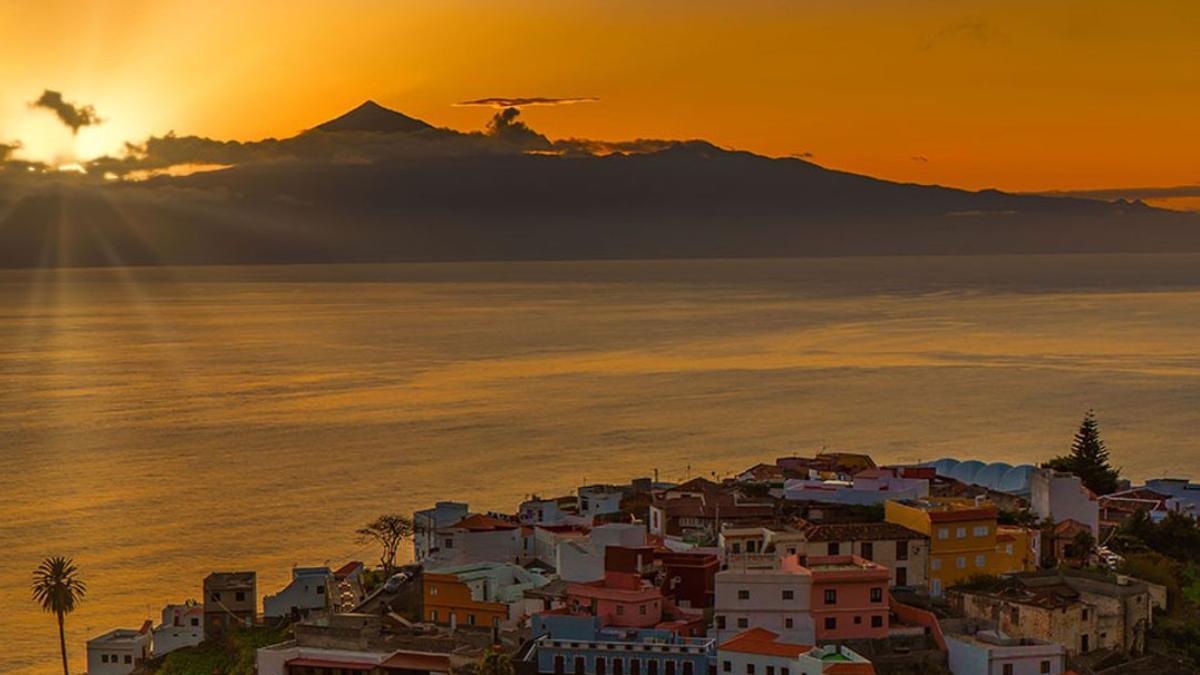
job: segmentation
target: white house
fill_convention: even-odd
[[[577,494],[577,511],[579,515],[590,520],[596,516],[620,512],[620,505],[626,494],[627,490],[619,486],[600,484],[578,487]]]
[[[474,514],[437,530],[436,545],[422,561],[428,566],[458,566],[484,562],[515,563],[524,557],[522,528],[517,522],[492,515]]]
[[[422,561],[429,557],[438,547],[438,531],[442,528],[462,520],[469,515],[468,507],[466,503],[448,501],[439,501],[431,508],[414,512],[413,517],[414,532],[413,536],[414,556],[415,561]]]
[[[543,499],[536,497],[520,503],[518,513],[518,519],[521,524],[526,526],[547,525],[552,526],[565,524],[571,513],[563,509],[558,499]]]
[[[323,610],[329,606],[329,588],[333,582],[332,571],[327,567],[293,567],[291,582],[277,594],[264,596],[263,601],[263,615],[270,618],[286,617],[295,614],[305,615],[312,610]]]
[[[1185,479],[1160,478],[1146,481],[1145,488],[1172,497],[1185,506],[1185,511],[1189,512],[1194,517],[1200,517],[1200,484],[1192,483]]]
[[[810,609],[811,578],[793,557],[780,562],[777,568],[726,569],[717,573],[715,583],[714,628],[710,633],[720,644],[746,629],[763,628],[776,634],[784,641],[811,645],[816,637]]]
[[[155,657],[161,656],[180,648],[197,645],[203,640],[203,606],[193,600],[181,604],[168,604],[162,611],[162,622],[152,630],[152,652]]]
[[[641,524],[609,523],[592,528],[585,537],[560,538],[555,548],[553,563],[560,578],[572,582],[584,582],[597,581],[604,578],[605,570],[605,551],[609,546],[636,547],[646,545],[646,530]]]
[[[87,641],[88,671],[89,675],[126,675],[131,672],[145,660],[151,656],[152,622],[147,620],[140,629],[116,629]]]
[[[1066,651],[1064,645],[1031,638],[1012,638],[993,629],[995,624],[959,619],[942,622],[948,652],[949,668],[954,675],[1060,675],[1066,671]]]
[[[1099,506],[1096,496],[1082,484],[1081,480],[1074,474],[1056,471],[1048,468],[1036,468],[1029,474],[1030,500],[1030,508],[1039,518],[1059,523],[1069,519],[1074,520],[1091,528],[1093,536],[1099,536]]]

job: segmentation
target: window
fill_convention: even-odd
[[[837,600],[837,593],[836,589],[826,589],[824,592],[824,601],[827,605],[831,604],[835,604]]]
[[[1081,613],[1081,617],[1082,621],[1088,621],[1089,615],[1088,609],[1087,608],[1083,608]]]
[[[790,629],[794,627],[794,620],[792,617],[789,617],[785,618],[785,628],[786,628]]]
[[[106,654],[101,654],[101,662],[104,663],[108,663],[108,655]]]
[[[984,526],[976,526],[974,529],[974,536],[979,537],[987,537],[989,530],[985,524]]]
[[[904,567],[896,567],[895,570],[896,580],[895,584],[898,586],[907,586],[907,569]]]
[[[642,615],[646,615],[647,613],[647,609],[646,605],[642,604],[644,605],[639,605],[639,614]]]
[[[221,602],[221,594],[219,591],[215,591],[210,594],[211,601],[216,602]]]
[[[724,660],[722,663],[722,672],[732,672],[732,663],[728,660]]]
[[[986,555],[981,554],[976,556],[975,561],[975,565],[978,569],[986,566]]]
[[[835,617],[827,617],[824,621],[824,626],[826,630],[835,630],[837,625],[837,621]]]
[[[746,547],[747,553],[755,553],[757,549],[756,542],[750,539],[747,543]]]
[[[966,559],[963,555],[956,558],[956,567],[959,569],[966,569]]]
[[[855,616],[854,619],[854,624],[859,626],[862,622],[862,617],[860,616]]]
[[[771,665],[767,665],[769,666],[766,666],[766,675],[775,675],[775,667]]]
[[[732,552],[735,554],[741,554],[741,546],[740,542],[732,542]]]
[[[737,591],[737,596],[739,600],[747,600],[750,598],[750,594],[749,590],[745,589],[741,589]]]
[[[324,585],[320,585],[316,587],[316,593],[319,595],[324,595],[326,590]]]
[[[716,618],[716,625],[718,630],[724,630],[726,627],[726,619],[724,615],[718,615]]]
[[[796,554],[797,551],[795,547],[788,547],[787,550],[788,555],[792,555]]]
[[[684,662],[682,670],[683,675],[694,675],[694,664],[690,661],[686,661],[688,662]]]
[[[435,623],[439,621],[438,610],[435,609],[430,611],[430,620]]]
[[[840,546],[839,542],[829,542],[827,546],[828,555],[839,555],[840,551]]]
[[[880,587],[870,588],[870,602],[882,602],[883,598],[883,589]]]
[[[434,596],[438,595],[438,586],[434,584],[430,584],[432,585],[429,585],[429,595]]]
[[[930,561],[930,566],[932,570],[936,571],[941,569],[941,560],[936,558],[935,558]]]
[[[554,673],[557,675],[563,675],[565,671],[565,667],[564,658],[562,655],[554,655]]]
[[[128,654],[124,655],[124,663],[127,664],[131,664],[132,662],[132,655]]]
[[[780,671],[780,675],[790,675],[790,671],[788,667],[781,667]]]
[[[1014,668],[1013,664],[1009,663],[1002,664],[1002,675],[1014,675]]]
[[[595,657],[595,675],[606,675],[607,671],[607,660],[603,657]]]
[[[618,605],[616,608],[616,614],[619,615],[623,615],[624,613],[625,606],[623,605]]]
[[[736,622],[738,628],[748,628],[748,618],[744,617],[739,617]]]
[[[586,668],[586,664],[585,657],[581,656],[576,656],[574,660],[574,671],[575,675],[585,675]]]
[[[453,548],[453,539],[451,538],[446,538],[444,541],[444,547],[447,548]]]
[[[1040,664],[1040,673],[1046,674],[1051,673],[1051,662],[1047,660],[1043,660]]]
[[[967,531],[965,527],[957,527],[956,530],[956,538],[965,538],[967,535]]]
[[[1010,611],[1010,622],[1015,625],[1019,623],[1019,607],[1012,607]]]
[[[883,627],[883,615],[873,615],[871,618],[871,628],[879,628]]]
[[[630,660],[630,675],[641,675],[641,661],[636,659]]]
[[[235,593],[235,601],[240,602],[245,601],[245,591],[239,591]]]
[[[755,671],[755,663],[747,663],[746,668],[746,675],[754,675]]]
[[[790,589],[782,590],[782,600],[794,600],[794,591]]]
[[[938,531],[938,538],[944,540],[949,538],[949,532],[948,528],[940,528]]]
[[[472,614],[468,615],[468,625],[476,625],[476,615]]]
[[[612,669],[613,675],[623,675],[624,671],[624,660],[621,658],[614,658],[612,662]]]
[[[896,560],[908,560],[908,541],[896,541]]]
[[[873,542],[863,542],[860,546],[860,556],[866,560],[873,560]]]

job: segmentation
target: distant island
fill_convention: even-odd
[[[484,132],[467,133],[439,128],[369,101],[342,116],[290,138],[245,143],[171,134],[152,138],[123,157],[102,157],[86,164],[87,175],[66,175],[22,162],[0,161],[0,267],[359,262],[774,257],[936,254],[982,254],[1200,251],[1200,215],[1156,209],[1138,202],[1027,195],[899,183],[833,170],[797,158],[772,158],[721,148],[704,141],[638,140],[618,143],[576,139],[550,140],[521,122],[517,108],[501,109]]]

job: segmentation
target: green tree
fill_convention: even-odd
[[[1105,495],[1116,491],[1118,487],[1119,471],[1109,465],[1109,453],[1100,435],[1098,423],[1093,410],[1089,410],[1085,415],[1072,443],[1070,454],[1054,458],[1046,463],[1047,467],[1077,475],[1086,487],[1098,495]]]
[[[395,561],[400,544],[404,541],[412,538],[414,529],[412,520],[402,515],[392,514],[386,514],[380,516],[366,526],[356,531],[360,543],[377,543],[381,548],[380,562],[387,577],[395,567]]]
[[[1096,544],[1095,538],[1089,530],[1082,530],[1073,537],[1071,544],[1068,544],[1069,554],[1074,557],[1081,566],[1086,565],[1091,554]]]
[[[489,646],[474,666],[475,675],[515,675],[515,668],[513,663],[509,654]]]
[[[60,644],[60,650],[64,675],[69,675],[68,661],[65,643],[65,616],[73,611],[82,601],[86,593],[86,585],[78,576],[78,570],[72,559],[58,556],[44,559],[33,573],[32,595],[34,599],[45,612],[55,614],[57,619]]]

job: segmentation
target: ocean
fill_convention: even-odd
[[[1095,408],[1115,463],[1131,479],[1200,473],[1200,255],[1028,256],[172,268],[0,271],[0,645],[0,673],[52,673],[58,668],[56,626],[29,598],[31,571],[45,555],[72,555],[89,586],[88,597],[67,622],[72,671],[85,670],[85,639],[115,627],[137,627],[167,603],[200,597],[201,578],[213,570],[257,570],[260,594],[284,585],[293,566],[376,559],[375,551],[356,542],[353,530],[382,512],[410,513],[440,499],[468,500],[474,509],[512,510],[527,494],[564,495],[580,484],[659,474],[663,480],[729,475],[760,461],[827,449],[868,452],[887,463],[958,457],[1034,463],[1065,451],[1084,411]]]

